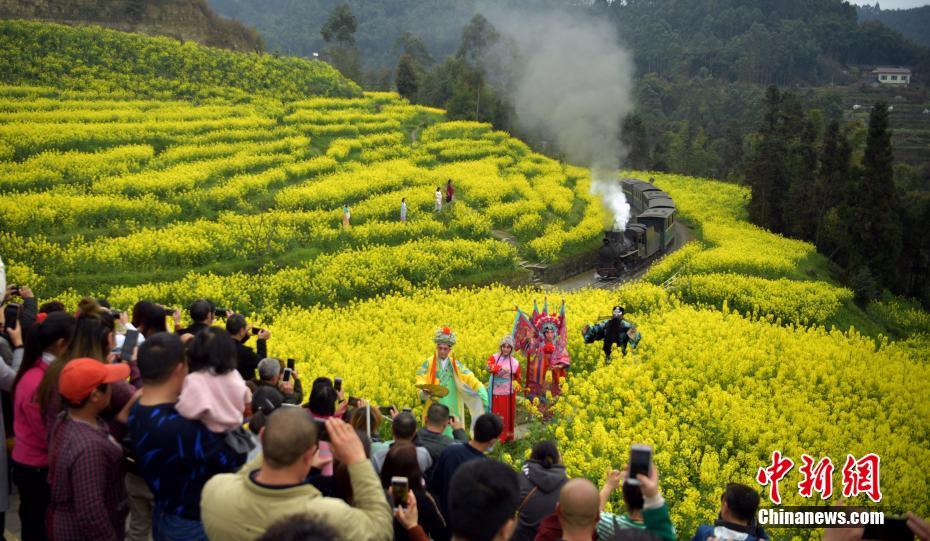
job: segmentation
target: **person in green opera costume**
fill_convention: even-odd
[[[434,401],[448,406],[451,415],[464,422],[466,406],[471,417],[471,425],[481,415],[490,409],[486,388],[469,369],[465,368],[452,354],[452,348],[456,342],[456,336],[448,326],[437,330],[434,339],[436,349],[434,354],[427,358],[416,372],[416,386],[429,384],[442,386],[449,393],[441,397],[428,391],[420,390],[420,399],[425,403],[423,411],[427,411]],[[452,430],[447,427],[447,432]]]

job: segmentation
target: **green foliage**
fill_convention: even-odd
[[[349,5],[344,3],[337,6],[330,14],[327,20],[321,29],[321,33],[326,43],[330,45],[326,50],[326,59],[344,75],[357,82],[362,82],[362,72],[360,54],[356,44],[354,35],[357,28],[357,21]]]
[[[355,34],[358,24],[350,6],[344,3],[337,6],[330,14],[327,20],[321,29],[321,34],[327,43],[334,43],[344,46],[355,46]]]
[[[324,63],[254,53],[246,54],[205,47],[190,42],[182,43],[171,38],[150,37],[94,27],[74,27],[48,23],[17,21],[0,21],[0,82],[11,84],[49,85],[60,89],[121,93],[125,95],[166,98],[200,99],[221,97],[250,101],[261,97],[281,99],[299,99],[315,95],[350,97],[361,95],[360,88]]]
[[[879,296],[880,292],[880,287],[878,283],[867,266],[861,266],[853,275],[850,281],[850,285],[854,293],[854,300],[861,305],[865,305]]]
[[[414,67],[414,62],[410,55],[405,54],[401,56],[397,69],[397,73],[395,81],[397,91],[403,98],[412,99],[416,96],[418,89],[417,73]]]
[[[883,283],[892,284],[897,281],[902,229],[899,216],[892,166],[894,160],[888,125],[888,104],[878,101],[870,114],[867,144],[862,163],[862,170],[855,188],[856,196],[850,204],[849,266],[853,269],[868,264]]]
[[[926,5],[910,9],[904,9],[882,10],[876,2],[876,6],[863,5],[857,6],[859,21],[878,20],[888,27],[898,32],[906,38],[926,47],[930,47],[930,6]]]

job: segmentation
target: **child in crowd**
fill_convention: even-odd
[[[235,343],[225,330],[213,327],[200,331],[190,343],[188,348],[189,366],[190,373],[185,377],[181,393],[175,408],[185,418],[202,422],[212,432],[226,432],[241,428],[247,404],[251,403],[251,393],[236,368],[237,358]]]

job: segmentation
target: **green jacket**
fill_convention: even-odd
[[[235,473],[216,475],[205,484],[201,499],[201,513],[205,531],[210,539],[229,541],[252,541],[263,534],[267,528],[280,519],[295,514],[305,514],[331,526],[344,541],[391,541],[393,537],[393,515],[383,490],[370,461],[365,461],[348,467],[355,503],[351,506],[341,499],[324,497],[313,485],[307,484],[284,488],[270,488],[257,485],[249,475],[261,467],[260,456]]]
[[[597,526],[597,531],[599,538],[604,539],[613,536],[617,530],[629,528],[648,530],[664,541],[676,541],[676,531],[670,519],[669,508],[660,494],[655,498],[646,500],[642,512],[643,522],[632,520],[626,515],[616,515],[606,512],[602,512]]]

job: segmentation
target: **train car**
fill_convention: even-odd
[[[631,217],[624,231],[606,231],[602,247],[599,252],[597,274],[603,278],[615,278],[631,272],[644,265],[654,257],[670,249],[674,242],[675,224],[677,213],[676,205],[667,192],[662,191],[649,182],[631,178],[620,179],[621,188],[626,196],[631,208]]]
[[[637,222],[646,226],[658,236],[661,248],[664,250],[669,248],[674,240],[675,208],[650,208],[637,216]]]

